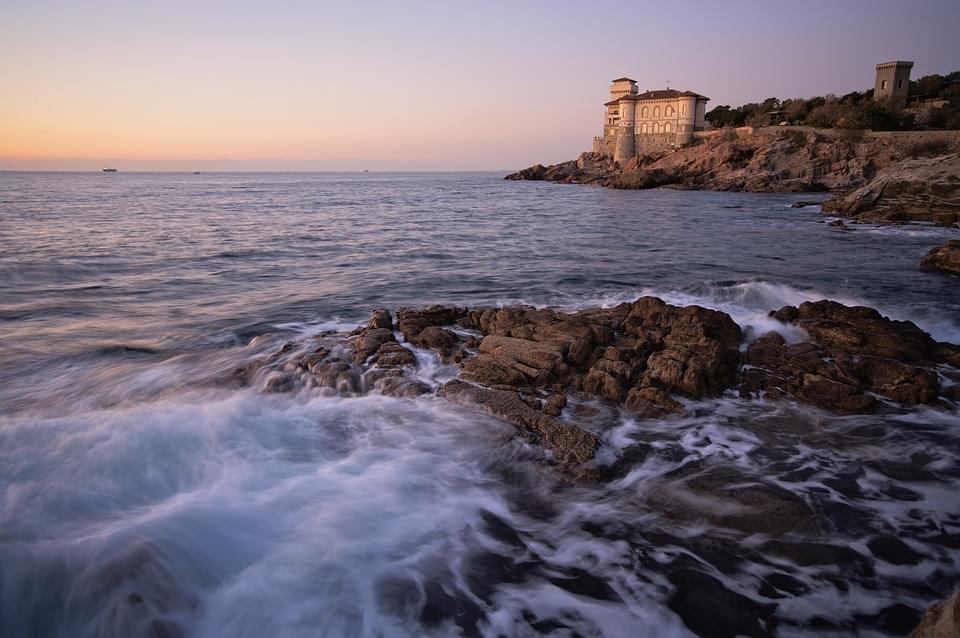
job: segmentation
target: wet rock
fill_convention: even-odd
[[[625,403],[625,408],[636,413],[640,416],[646,418],[660,417],[669,414],[683,415],[684,410],[681,404],[673,399],[669,394],[657,388],[649,387],[635,388],[630,390]]]
[[[388,396],[408,398],[412,398],[431,393],[432,389],[424,383],[416,380],[409,379],[401,375],[381,377],[374,382],[374,387],[384,395]]]
[[[263,391],[270,393],[283,393],[290,392],[295,388],[296,382],[296,376],[287,373],[274,372],[265,379],[263,386]]]
[[[889,563],[896,565],[914,565],[919,563],[925,556],[913,550],[905,543],[895,536],[887,535],[877,537],[868,542],[867,545],[873,555]]]
[[[775,627],[775,616],[776,605],[760,603],[748,597],[728,589],[718,579],[695,569],[677,569],[668,575],[674,590],[667,605],[682,618],[687,627],[700,636],[707,638],[764,637],[773,635]]]
[[[555,456],[562,463],[584,463],[592,459],[599,442],[595,436],[575,426],[552,418],[532,408],[523,401],[518,393],[512,391],[491,389],[469,384],[459,380],[454,380],[445,384],[440,391],[441,396],[463,405],[474,406],[519,426],[539,439]]]
[[[921,619],[919,624],[910,635],[910,638],[960,638],[960,592],[956,592],[946,600],[930,606]]]
[[[941,272],[960,275],[960,240],[950,240],[943,245],[933,248],[922,257],[920,261],[920,268],[924,270]]]
[[[414,353],[407,348],[394,341],[389,341],[382,344],[378,349],[376,353],[376,362],[379,367],[386,367],[415,366],[417,361]]]
[[[413,309],[401,308],[396,311],[397,327],[407,341],[418,345],[417,337],[426,328],[432,326],[452,325],[466,314],[465,308],[448,307],[435,305],[424,309]]]
[[[362,363],[378,351],[383,344],[392,341],[396,341],[392,330],[385,328],[369,328],[364,330],[354,338],[353,345],[354,352],[353,359],[356,363]]]
[[[909,405],[934,403],[940,395],[939,379],[934,367],[937,363],[952,363],[960,359],[955,346],[937,342],[911,322],[890,320],[871,308],[846,306],[833,301],[817,301],[780,309],[770,315],[781,321],[798,325],[812,337],[812,342],[787,345],[778,333],[769,333],[751,343],[746,352],[740,393],[745,396],[760,392],[791,396],[814,405],[842,413],[865,413],[879,406],[872,393]]]
[[[394,329],[392,317],[389,311],[386,309],[380,308],[382,309],[375,309],[370,315],[367,326],[370,328],[378,328],[387,329],[392,331]]]
[[[360,372],[348,362],[337,358],[330,358],[322,361],[311,367],[311,372],[315,381],[319,386],[333,389],[341,394],[358,394],[362,387]]]
[[[556,417],[561,415],[563,409],[567,403],[567,399],[565,395],[560,393],[556,393],[549,396],[543,404],[542,411],[547,415]]]

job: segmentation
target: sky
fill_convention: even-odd
[[[185,2],[0,0],[0,170],[98,170],[105,162],[124,170],[500,170],[575,158],[599,134],[611,79],[625,75],[636,79],[641,90],[670,86],[709,95],[709,108],[765,99],[837,94],[872,88],[875,63],[896,59],[914,60],[913,77],[960,70],[960,0],[862,0],[596,1],[337,1]]]

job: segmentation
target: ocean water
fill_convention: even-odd
[[[895,318],[912,320],[939,339],[960,343],[960,300],[956,278],[917,271],[919,257],[957,231],[930,227],[830,227],[815,207],[789,208],[801,195],[615,190],[502,180],[497,173],[407,174],[164,174],[0,173],[0,636],[482,636],[903,635],[927,605],[950,594],[960,580],[960,412],[925,408],[877,416],[839,417],[805,406],[727,398],[687,404],[688,417],[640,422],[598,403],[599,461],[610,478],[596,485],[571,485],[539,462],[543,452],[513,437],[512,426],[435,398],[333,397],[307,391],[278,395],[224,383],[232,370],[288,341],[330,329],[351,329],[377,307],[530,303],[571,309],[619,303],[646,294],[726,310],[752,336],[783,327],[767,318],[768,311],[820,298],[870,305]],[[802,500],[827,522],[815,529],[764,524],[759,531],[722,522],[772,514],[689,490],[692,479],[733,489],[759,484]],[[434,386],[454,374],[427,352],[419,352],[422,379]]]

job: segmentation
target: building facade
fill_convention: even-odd
[[[906,104],[909,93],[910,76],[913,62],[909,61],[892,61],[876,65],[876,74],[874,92],[874,99],[889,101],[893,107],[901,108]]]
[[[639,94],[635,80],[625,77],[613,80],[610,90],[610,99],[605,105],[603,135],[594,139],[594,152],[612,156],[615,161],[622,163],[634,156],[645,152],[681,146],[691,141],[695,131],[706,130],[709,126],[705,119],[706,105],[709,98],[693,92],[670,89],[649,91]]]

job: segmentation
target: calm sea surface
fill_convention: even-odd
[[[960,297],[956,278],[917,271],[920,256],[958,231],[934,228],[829,227],[815,207],[790,208],[800,195],[616,190],[506,181],[497,173],[190,174],[0,173],[0,636],[148,636],[693,635],[683,605],[692,594],[743,614],[754,635],[894,635],[960,582],[960,415],[927,409],[881,417],[836,417],[802,407],[725,398],[693,407],[688,418],[655,424],[612,418],[600,457],[613,460],[642,443],[648,452],[622,480],[596,488],[564,486],[544,468],[524,461],[509,426],[432,398],[277,396],[221,384],[229,371],[290,338],[357,324],[375,307],[526,303],[571,309],[630,300],[645,294],[722,309],[754,334],[775,327],[766,312],[820,297],[870,305],[897,319],[911,319],[939,339],[960,342]],[[821,562],[759,550],[778,539],[739,535],[682,517],[661,517],[650,494],[670,486],[672,473],[692,462],[738,470],[757,480],[773,481],[826,510],[835,527],[816,536],[792,539],[856,552]],[[923,465],[933,478],[870,469],[876,459]],[[894,556],[876,549],[876,539],[893,539],[907,548]],[[785,476],[808,469],[802,482]]]

